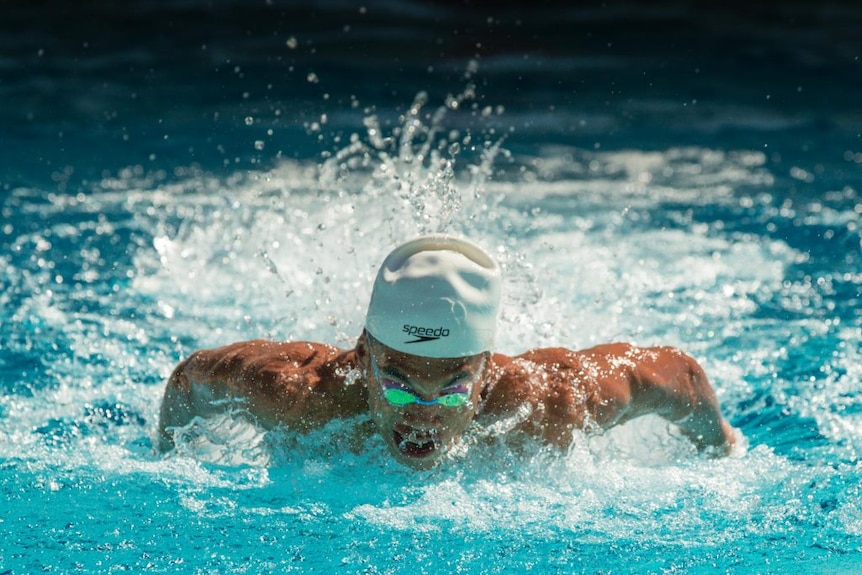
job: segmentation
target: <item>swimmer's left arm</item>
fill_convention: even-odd
[[[631,398],[623,416],[627,419],[650,413],[654,413],[677,425],[682,433],[693,442],[699,451],[716,450],[721,454],[729,452],[734,442],[734,437],[731,426],[722,416],[716,395],[703,369],[694,359],[674,348],[666,347],[632,348],[627,355],[634,361],[634,367],[630,375],[630,388]]]

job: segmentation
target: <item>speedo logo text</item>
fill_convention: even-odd
[[[401,330],[410,337],[411,335],[414,339],[405,342],[406,344],[413,343],[418,343],[437,340],[441,338],[449,337],[450,332],[447,328],[439,327],[434,328],[428,327],[424,327],[405,324]]]

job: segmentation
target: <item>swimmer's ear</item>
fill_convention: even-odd
[[[364,328],[355,345],[355,353],[359,366],[364,367],[367,365],[368,353],[368,332]]]

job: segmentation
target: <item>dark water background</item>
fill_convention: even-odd
[[[3,2],[0,23],[0,123],[4,158],[0,179],[5,185],[33,181],[98,178],[102,172],[132,165],[167,167],[195,164],[208,170],[258,166],[278,156],[308,158],[332,148],[335,135],[357,129],[367,106],[390,114],[407,105],[420,90],[437,100],[461,86],[468,61],[477,60],[479,104],[505,107],[510,147],[556,142],[583,147],[658,149],[672,144],[765,149],[773,161],[833,157],[859,150],[862,11],[855,2],[587,2],[368,2],[160,1],[119,3]],[[329,117],[325,136],[309,130],[323,113]],[[262,153],[253,144],[261,140],[267,144]]]

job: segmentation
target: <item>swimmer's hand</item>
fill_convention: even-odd
[[[709,457],[724,457],[731,453],[736,442],[736,438],[733,429],[725,419],[721,418],[716,421],[715,412],[707,413],[700,413],[696,411],[677,423],[682,434],[689,439],[696,448],[698,452]]]

